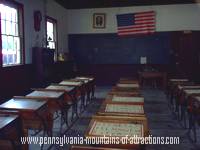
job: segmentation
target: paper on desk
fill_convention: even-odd
[[[142,97],[123,97],[117,96],[113,96],[112,101],[117,102],[144,102],[144,98]]]

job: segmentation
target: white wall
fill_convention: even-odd
[[[141,6],[130,7],[112,8],[106,8],[90,9],[68,10],[68,32],[69,34],[90,33],[116,33],[117,31],[116,14],[130,13],[137,12],[152,10],[155,10],[156,14],[156,30],[159,31],[169,31],[190,30],[200,30],[200,5],[194,4],[185,4],[181,5],[175,5]],[[93,13],[106,13],[106,28],[104,29],[93,29],[92,24],[93,26]]]
[[[68,24],[67,19],[67,10],[52,0],[15,0],[18,2],[24,5],[24,20],[25,44],[25,54],[26,64],[30,64],[32,61],[32,47],[38,46],[39,47],[45,47],[46,36],[45,21],[45,16],[47,15],[56,19],[57,20],[58,36],[58,51],[68,51],[67,36],[67,28]],[[35,10],[40,10],[42,14],[42,18],[41,29],[38,33],[34,29],[34,21],[33,14]]]
[[[62,51],[67,52],[68,50],[68,42],[67,44],[68,40],[67,38],[68,36],[68,29],[67,31],[68,27],[67,10],[63,7],[57,3],[52,0],[47,0],[46,8],[46,12],[47,16],[49,16],[57,20],[58,37],[58,52],[64,52]]]
[[[45,4],[44,0],[15,0],[18,2],[24,5],[24,28],[25,36],[24,34],[25,42],[25,54],[26,64],[28,64],[32,62],[32,47],[37,46],[44,46],[45,42],[45,20],[44,18],[45,14],[44,10],[45,6]],[[35,32],[34,28],[34,24],[33,13],[35,10],[40,10],[43,16],[41,25],[41,29],[39,32]]]

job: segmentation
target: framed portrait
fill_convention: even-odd
[[[93,16],[93,28],[101,29],[102,27],[102,29],[105,28],[106,20],[106,14],[104,13],[94,13]]]

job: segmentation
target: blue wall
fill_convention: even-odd
[[[156,33],[152,35],[133,36],[129,37],[120,37],[116,34],[73,34],[69,35],[69,50],[73,55],[77,63],[86,64],[140,64],[140,56],[146,56],[149,64],[168,64],[169,62],[170,40],[170,33],[166,32],[159,32],[161,33]]]

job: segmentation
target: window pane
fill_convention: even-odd
[[[53,33],[53,23],[47,21],[47,32],[49,33]]]
[[[20,49],[20,41],[19,37],[14,37],[14,50],[15,50],[19,51]]]
[[[6,51],[7,49],[7,36],[2,35],[2,47],[3,51]]]
[[[2,4],[0,4],[0,7],[1,19],[5,19],[6,17],[5,6]]]
[[[8,50],[13,51],[14,49],[14,40],[12,36],[8,36]]]
[[[7,35],[11,35],[11,30],[12,30],[11,26],[11,22],[10,21],[6,21],[6,33]]]
[[[2,34],[6,34],[6,21],[5,20],[1,20],[1,28]]]
[[[15,8],[1,4],[0,4],[1,22],[1,26],[2,34],[1,32],[2,40],[2,45],[3,63],[4,67],[6,65],[20,64],[21,62],[21,41],[20,43],[21,38],[19,36],[19,20],[18,15],[19,11]]]
[[[17,14],[17,10],[13,8],[11,8],[12,21],[13,22],[17,22],[16,17]]]
[[[4,10],[6,14],[6,20],[11,21],[12,19],[12,8],[11,8],[7,6],[6,5]]]

